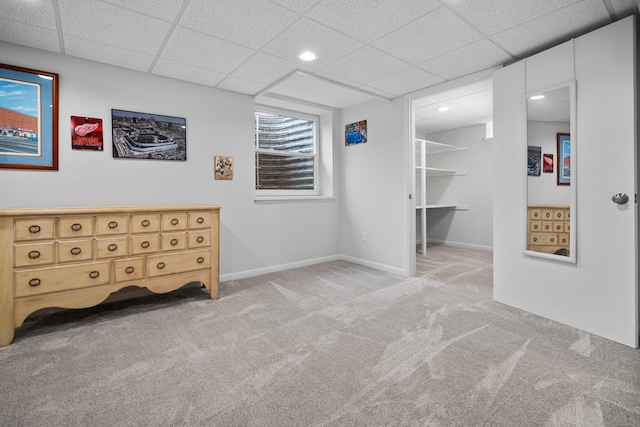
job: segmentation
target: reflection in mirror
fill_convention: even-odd
[[[571,178],[572,161],[571,154],[576,142],[571,138],[572,128],[571,120],[573,91],[571,86],[564,86],[557,89],[528,94],[526,98],[527,126],[527,254],[571,262],[575,262],[575,254],[571,243],[576,241],[571,235],[571,226],[574,222],[572,208],[574,201],[575,184]]]

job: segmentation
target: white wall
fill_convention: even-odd
[[[340,242],[341,253],[345,258],[380,269],[400,274],[408,274],[406,267],[408,236],[405,215],[408,198],[407,170],[405,124],[405,103],[403,99],[397,99],[392,102],[372,101],[342,110],[341,127],[344,133],[344,125],[367,119],[368,133],[367,143],[346,147],[343,142],[340,148],[340,174],[341,214]],[[362,241],[362,232],[367,233],[367,242]]]
[[[254,102],[252,97],[203,86],[4,43],[0,43],[0,63],[59,73],[59,171],[0,170],[0,208],[162,204],[216,204],[221,206],[221,280],[241,277],[336,257],[339,252],[338,229],[339,229],[338,202],[258,205],[254,203],[254,145],[253,122]],[[187,162],[180,162],[122,159],[113,159],[111,152],[111,108],[185,117],[187,121]],[[71,151],[70,119],[72,115],[103,118],[105,152]],[[234,179],[230,181],[214,181],[214,159],[216,155],[232,156],[234,160]]]
[[[637,288],[636,205],[619,206],[611,202],[611,195],[621,191],[635,195],[637,186],[635,174],[636,118],[635,17],[630,17],[576,39],[574,45],[568,42],[495,72],[494,77],[494,163],[498,173],[494,178],[494,298],[498,301],[633,347],[638,347],[638,292]],[[572,171],[577,190],[577,227],[576,264],[563,263],[524,255],[526,222],[526,150],[523,97],[525,93],[555,86],[573,79],[573,52],[575,52],[575,73],[577,92],[577,143],[572,155],[576,157],[577,166]]]
[[[428,156],[427,165],[431,167],[466,171],[467,175],[428,178],[427,189],[427,203],[453,203],[466,206],[467,210],[453,210],[443,209],[429,210],[427,216],[427,241],[442,242],[454,245],[488,249],[492,248],[493,228],[492,176],[494,172],[493,163],[493,142],[483,140],[486,134],[486,125],[476,125],[453,130],[429,134],[424,139],[466,148],[466,150]]]
[[[569,206],[570,202],[570,186],[562,185],[557,185],[557,169],[559,165],[559,161],[557,153],[557,133],[570,133],[569,123],[557,122],[548,122],[528,121],[527,130],[527,145],[541,147],[541,156],[544,154],[553,154],[554,160],[554,168],[553,173],[546,173],[542,171],[542,165],[540,176],[527,176],[528,200],[530,205],[564,205]]]

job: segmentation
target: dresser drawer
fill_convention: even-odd
[[[211,253],[207,250],[202,251],[196,251],[171,254],[154,255],[148,257],[148,276],[153,277],[209,268],[211,264]]]
[[[542,208],[541,211],[541,219],[544,220],[552,220],[554,219],[554,215],[553,214],[554,210],[550,208]]]
[[[532,220],[541,220],[542,218],[542,210],[539,208],[529,208],[529,219]]]
[[[162,215],[162,230],[165,231],[182,230],[186,230],[187,226],[187,212],[170,212]]]
[[[52,242],[48,242],[44,243],[36,243],[17,245],[14,246],[14,267],[24,267],[48,264],[52,264],[55,258],[54,243]]]
[[[211,243],[210,242],[210,237],[211,235],[209,230],[204,231],[188,232],[188,246],[190,249],[204,247],[209,247]]]
[[[129,215],[113,215],[109,216],[96,216],[96,227],[98,235],[106,235],[127,234],[129,226]]]
[[[565,219],[565,209],[554,209],[553,212],[553,219],[559,221],[564,221]]]
[[[211,228],[211,214],[208,212],[190,212],[188,215],[188,225],[189,229],[194,229]]]
[[[152,235],[136,235],[131,237],[131,253],[135,255],[152,253],[159,252],[159,236],[151,234]]]
[[[160,229],[160,214],[155,214],[150,213],[148,214],[135,214],[131,216],[131,223],[132,233],[143,233],[158,232]]]
[[[97,254],[97,258],[105,258],[125,256],[128,255],[127,244],[127,236],[123,237],[113,238],[108,238],[100,239],[96,240]]]
[[[563,231],[565,233],[569,233],[570,231],[570,223],[566,221],[565,220]]]
[[[569,234],[565,234],[563,233],[558,235],[558,245],[562,247],[568,247],[570,243],[569,236]]]
[[[542,221],[530,221],[530,232],[540,232],[542,229]]]
[[[115,280],[117,282],[122,282],[140,279],[144,278],[144,258],[130,258],[128,259],[117,260],[114,262]]]
[[[529,245],[557,245],[558,239],[557,234],[553,233],[531,233],[529,236]]]
[[[162,251],[184,250],[187,246],[187,233],[167,233],[161,235],[162,245]]]
[[[33,218],[31,219],[19,219],[15,220],[15,241],[30,241],[37,240],[52,239],[54,235],[54,218]]]
[[[561,221],[553,221],[553,231],[559,233],[565,232],[564,231],[564,226],[565,222],[563,220]]]
[[[552,232],[554,231],[553,226],[553,221],[542,221],[541,224],[541,231],[546,232]]]
[[[24,297],[41,294],[106,284],[110,282],[110,262],[91,263],[69,266],[33,269],[17,272],[15,274],[15,291],[16,297]]]
[[[64,241],[58,242],[58,260],[62,263],[68,262],[89,260],[93,258],[93,240],[77,240],[75,241]]]
[[[80,216],[78,217],[61,217],[58,219],[57,236],[60,238],[87,237],[93,235],[93,217],[89,216]]]

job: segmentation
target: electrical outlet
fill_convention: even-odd
[[[362,241],[365,242],[367,241],[367,232],[362,232]]]

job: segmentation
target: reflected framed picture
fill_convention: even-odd
[[[0,64],[0,122],[0,168],[27,169],[58,170],[58,75],[54,73],[2,64]]]
[[[543,172],[546,173],[553,173],[554,167],[554,155],[545,153],[544,155],[543,153]]]
[[[227,156],[215,156],[215,180],[233,180],[233,157]]]
[[[570,163],[571,155],[571,149],[570,134],[562,133],[557,133],[557,185],[570,185],[571,171],[571,161]]]
[[[528,163],[527,168],[528,176],[540,176],[541,166],[541,147],[535,146],[527,146],[528,150],[527,157]]]

